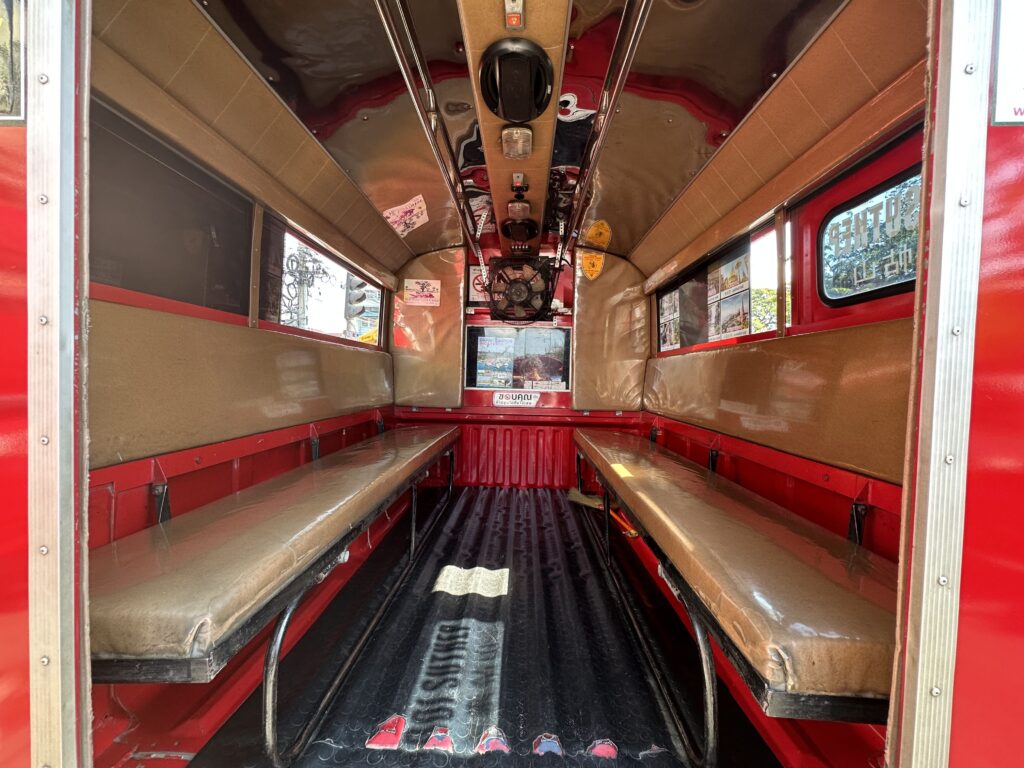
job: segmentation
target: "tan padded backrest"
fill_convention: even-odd
[[[391,360],[386,353],[94,300],[90,302],[88,399],[90,468],[94,468],[391,404],[393,399]]]
[[[913,321],[909,318],[649,360],[645,386],[645,408],[654,413],[825,463],[897,483],[901,483],[910,386]]]

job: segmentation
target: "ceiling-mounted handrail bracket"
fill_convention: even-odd
[[[607,137],[607,129],[614,114],[617,101],[624,87],[654,0],[630,0],[623,14],[612,52],[601,96],[598,101],[599,105],[582,159],[569,220],[568,237],[565,247],[567,253],[572,251],[579,237],[579,232],[587,206],[594,172]]]
[[[411,24],[406,0],[396,0],[394,13],[386,0],[373,0],[416,113],[438,167],[441,172],[451,200],[459,214],[459,219],[466,247],[476,254],[479,264],[483,263],[478,242],[474,234],[475,217],[469,204],[460,174],[457,158],[446,126],[437,109],[437,101],[430,75]],[[422,84],[423,95],[416,81],[416,72]],[[409,50],[402,43],[403,34]]]

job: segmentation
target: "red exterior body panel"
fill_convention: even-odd
[[[1017,518],[1024,466],[1024,340],[1020,320],[1020,305],[1024,292],[1024,229],[1021,225],[1024,202],[1024,126],[989,127],[980,280],[978,300],[958,636],[953,701],[950,765],[975,767],[1020,765],[1020,699],[1024,678],[1020,662],[1024,644],[1024,620],[1021,609],[1024,594],[1024,527]]]
[[[25,130],[23,126],[0,126],[0,295],[0,325],[5,330],[0,336],[0,453],[0,486],[3,490],[0,518],[0,635],[4,639],[0,659],[0,766],[28,766],[30,761],[29,708],[27,518],[27,361],[26,242]]]

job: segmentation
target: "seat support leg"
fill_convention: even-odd
[[[275,768],[283,768],[292,762],[303,745],[301,736],[283,755],[279,749],[277,728],[278,678],[281,648],[289,625],[298,606],[308,590],[299,593],[290,601],[279,617],[266,652],[264,668],[262,720],[265,753],[271,761]]]
[[[318,575],[314,583],[295,594],[279,615],[265,655],[262,707],[262,722],[264,742],[264,751],[274,768],[288,768],[308,745],[342,683],[398,592],[404,587],[415,564],[417,488],[414,482],[410,487],[412,497],[411,516],[412,520],[411,555],[400,576],[391,587],[372,618],[359,637],[349,656],[337,671],[330,685],[321,698],[314,712],[296,738],[286,749],[282,750],[278,742],[278,683],[281,652],[287,631],[299,605],[308,594],[327,577],[336,565],[347,561],[347,553]],[[449,487],[447,496],[437,507],[427,530],[439,520],[437,512],[445,509],[450,501],[453,488],[454,452],[450,454]]]
[[[410,558],[414,557],[416,548],[417,520],[417,512],[418,490],[416,485],[413,485],[411,489],[410,520],[411,520],[410,543]]]
[[[704,702],[705,706],[704,723],[704,748],[702,757],[700,762],[703,768],[715,768],[717,761],[718,736],[717,729],[717,685],[714,659],[708,635],[700,620],[686,607],[693,628],[701,658],[704,683]]]
[[[704,687],[704,746],[702,754],[690,756],[694,763],[702,768],[717,768],[718,730],[717,680],[713,653],[708,633],[702,622],[691,608],[674,582],[668,566],[663,563],[659,565],[659,573],[677,599],[683,607],[692,625],[701,661]]]
[[[448,477],[447,488],[445,498],[445,506],[449,500],[450,501],[454,488],[455,458],[455,451],[453,447],[448,453]]]
[[[607,488],[602,485],[602,498],[604,517],[604,539],[606,563],[610,563],[611,559],[610,545],[610,523],[611,517],[610,496]]]

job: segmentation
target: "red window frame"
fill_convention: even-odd
[[[921,128],[915,128],[839,177],[792,209],[790,215],[792,238],[792,323],[786,330],[787,335],[798,334],[908,317],[913,315],[915,281],[909,281],[901,292],[882,295],[865,294],[862,300],[839,305],[826,303],[820,294],[820,230],[825,221],[838,210],[891,181],[895,181],[922,163],[923,134]]]

